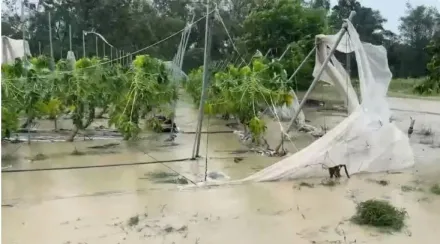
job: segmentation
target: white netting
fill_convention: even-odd
[[[337,59],[333,57],[332,62],[325,71],[321,79],[334,85],[343,96],[347,97],[350,116],[322,137],[303,150],[240,181],[273,181],[297,178],[328,175],[328,171],[322,169],[345,163],[350,174],[362,172],[374,172],[398,170],[412,166],[415,161],[408,137],[389,121],[390,113],[386,95],[392,75],[388,66],[386,51],[384,47],[372,45],[368,43],[361,43],[359,36],[352,24],[348,22],[348,31],[344,36],[337,50],[344,53],[355,52],[358,69],[362,101],[360,107],[358,99],[347,74]],[[337,35],[320,35],[316,37],[320,40],[319,50],[316,55],[316,63],[314,76],[323,62],[331,46],[335,43]]]
[[[73,51],[68,51],[67,56],[67,58],[66,59],[69,64],[71,69],[73,70],[75,66],[76,60],[75,55]]]
[[[31,55],[28,42],[26,40],[23,47],[23,40],[19,40],[8,38],[10,37],[2,36],[2,58],[1,63],[9,63],[14,62],[16,58],[21,58],[25,55],[23,54]]]

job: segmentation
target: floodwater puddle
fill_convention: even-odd
[[[353,175],[350,179],[342,178],[332,186],[325,185],[322,178],[303,179],[296,181],[229,185],[179,190],[178,185],[193,184],[186,179],[196,182],[204,180],[206,164],[208,176],[218,180],[241,179],[280,160],[278,157],[264,157],[252,152],[246,152],[247,148],[239,142],[237,135],[230,133],[202,134],[199,159],[170,163],[155,163],[155,161],[190,158],[195,134],[181,133],[173,143],[164,141],[168,135],[154,135],[148,140],[125,142],[115,138],[104,140],[83,140],[80,136],[76,142],[38,142],[1,145],[4,153],[15,156],[1,163],[3,168],[10,165],[6,170],[37,170],[43,168],[71,167],[72,169],[11,173],[2,172],[2,242],[7,243],[175,243],[253,243],[422,243],[431,243],[438,238],[437,230],[440,225],[440,196],[430,193],[430,186],[438,182],[440,170],[440,149],[419,143],[424,134],[414,133],[411,140],[416,158],[417,166],[397,174],[391,173]],[[406,230],[400,233],[384,234],[376,229],[356,226],[349,221],[358,202],[373,198],[384,199],[407,211]],[[416,119],[415,130],[420,130],[422,124],[440,135],[440,116],[402,111],[393,111],[397,125],[405,132],[409,124],[409,115]],[[319,111],[314,107],[306,108],[306,116],[314,126],[326,125],[331,128],[344,118]],[[189,105],[180,105],[176,120],[184,131],[193,131],[196,111]],[[317,139],[305,133],[294,133],[292,143],[286,143],[287,150],[292,153]],[[225,121],[211,119],[211,125],[204,125],[204,130],[228,131]],[[280,133],[268,133],[267,140],[271,146],[275,146]],[[279,131],[279,123],[268,123],[269,131]],[[395,106],[404,110],[402,100],[390,101]],[[96,168],[77,169],[81,166],[100,166]],[[28,160],[37,155],[44,155],[35,160]],[[120,164],[143,163],[127,166]],[[243,153],[236,154],[237,149]]]

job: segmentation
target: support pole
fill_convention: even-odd
[[[301,101],[298,108],[290,121],[286,131],[285,132],[286,134],[289,133],[292,128],[294,123],[306,102],[308,97],[320,79],[322,74],[324,71],[328,63],[336,50],[336,49],[347,30],[347,24],[343,23],[340,34],[339,35],[335,44],[332,48],[329,54],[324,61],[321,67],[320,68],[318,73],[312,82],[308,90]],[[356,13],[355,11],[351,11],[350,15],[349,15],[348,19],[350,22]],[[283,136],[280,143],[277,147],[275,151],[278,152],[282,145],[283,140]]]
[[[69,25],[69,50],[72,51],[72,36],[71,25]]]
[[[83,49],[83,58],[87,57],[86,56],[85,43],[85,32],[83,29],[82,35]]]
[[[110,62],[112,65],[113,55],[113,48],[111,45],[110,49],[111,47],[110,52]]]
[[[103,58],[105,58],[105,47],[106,43],[104,41],[103,43]]]
[[[49,34],[50,50],[50,55],[51,59],[50,64],[50,68],[53,72],[54,68],[54,56],[53,51],[52,36],[51,19],[51,14],[52,13],[48,12],[48,18],[49,30]]]
[[[193,149],[192,160],[199,156],[200,143],[201,137],[201,133],[203,121],[204,113],[204,106],[206,98],[206,90],[208,85],[209,79],[208,72],[209,74],[208,67],[208,60],[210,53],[210,48],[209,50],[210,42],[210,34],[209,9],[209,0],[207,0],[206,14],[205,35],[205,43],[203,71],[203,79],[201,99],[200,101],[198,119],[196,134],[195,142],[194,143]]]
[[[39,54],[41,57],[41,42],[38,42],[39,46]]]
[[[99,57],[98,50],[98,38],[99,37],[95,36],[95,49],[96,57]]]
[[[22,61],[23,59],[23,64],[26,65],[26,58],[27,60],[26,53],[26,26],[24,6],[24,0],[22,0],[21,3],[21,12],[22,30],[23,48],[23,54]]]

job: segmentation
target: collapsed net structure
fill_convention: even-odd
[[[304,149],[240,181],[275,181],[309,177],[318,177],[328,175],[327,168],[345,164],[350,175],[362,172],[375,172],[399,170],[414,165],[414,155],[407,136],[390,121],[390,110],[386,96],[392,76],[388,66],[387,55],[384,47],[361,42],[358,34],[350,21],[347,21],[347,29],[337,50],[343,53],[355,53],[358,70],[361,95],[361,104],[347,74],[341,63],[333,56],[321,76],[321,80],[335,85],[341,96],[346,97],[348,110],[350,115],[333,129]],[[316,37],[318,45],[315,67],[313,75],[316,76],[330,50],[337,42],[337,35],[320,35]]]

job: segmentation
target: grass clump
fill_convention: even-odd
[[[440,195],[440,185],[438,184],[436,184],[432,186],[431,189],[430,189],[433,194]]]
[[[362,225],[367,225],[382,228],[388,228],[396,231],[401,230],[404,226],[404,222],[406,215],[406,211],[402,209],[400,210],[386,201],[372,199],[359,203],[356,209],[356,214],[352,217],[352,221],[357,224]]]

